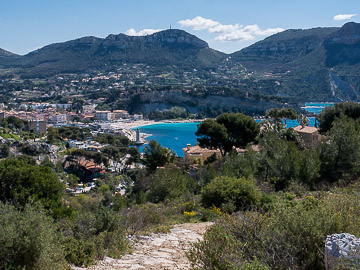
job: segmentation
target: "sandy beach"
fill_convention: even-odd
[[[121,122],[121,124],[122,128],[127,129],[133,129],[139,127],[151,125],[169,123],[185,123],[200,122],[204,120],[205,119],[193,119],[189,120],[163,120],[159,121],[149,120],[139,120],[131,122]]]

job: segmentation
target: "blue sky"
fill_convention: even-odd
[[[209,43],[210,47],[225,52],[234,52],[283,29],[298,28],[304,29],[317,27],[340,26],[349,21],[360,22],[360,0],[254,0],[250,1],[234,0],[183,0],[179,1],[169,0],[44,0],[0,0],[0,47],[15,53],[23,54],[52,43],[65,41],[85,36],[105,37],[110,34],[126,33],[134,35],[146,34],[171,27],[182,29],[195,35]]]

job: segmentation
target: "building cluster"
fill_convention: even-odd
[[[91,141],[91,139],[90,139],[86,141],[68,140],[69,148],[71,149],[73,148],[78,149],[82,149],[86,151],[96,152],[100,152],[100,149],[106,146],[95,141]]]
[[[81,112],[71,111],[73,104],[69,103],[63,104],[37,103],[29,102],[20,104],[18,107],[10,110],[5,110],[5,107],[0,107],[0,121],[4,118],[12,116],[16,117],[25,121],[28,123],[28,129],[40,133],[45,133],[48,126],[53,126],[57,127],[70,125],[80,127],[88,127],[92,130],[100,132],[106,132],[119,134],[132,137],[134,134],[123,134],[122,129],[112,127],[110,123],[115,123],[123,121],[135,121],[144,119],[142,114],[137,114],[131,115],[125,110],[101,111],[96,109],[97,103],[83,104]]]
[[[112,121],[126,119],[138,120],[142,120],[143,119],[143,115],[141,114],[137,114],[131,115],[125,110],[117,110],[111,111],[105,110],[107,111],[96,111],[95,114],[95,119],[101,121]]]

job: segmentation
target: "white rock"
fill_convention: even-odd
[[[342,263],[353,266],[360,266],[360,238],[356,238],[355,236],[348,233],[343,233],[337,234],[328,235],[326,239],[325,248],[325,261],[326,269],[329,270],[334,269],[334,267],[340,263]]]

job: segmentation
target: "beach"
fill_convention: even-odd
[[[118,126],[125,129],[134,129],[140,127],[152,125],[170,123],[186,123],[201,122],[205,119],[190,119],[188,120],[162,120],[158,121],[150,120],[139,120],[131,122],[119,122],[119,124]]]

